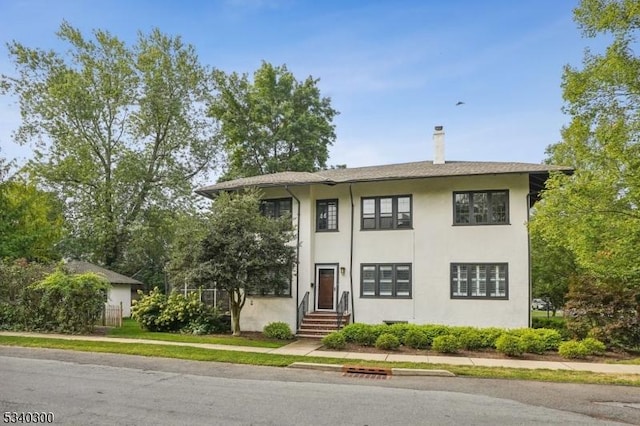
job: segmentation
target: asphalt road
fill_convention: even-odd
[[[56,424],[154,425],[203,424],[228,425],[455,425],[539,424],[586,425],[614,424],[618,421],[630,424],[640,424],[640,389],[631,387],[559,384],[503,380],[426,377],[394,377],[385,380],[346,377],[332,373],[234,365],[108,354],[95,354],[53,350],[0,347],[0,412],[53,412]]]

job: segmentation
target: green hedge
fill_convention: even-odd
[[[93,331],[95,325],[101,317],[107,297],[107,293],[110,285],[104,278],[92,273],[70,275],[59,270],[47,276],[41,281],[28,286],[22,293],[19,304],[19,316],[21,316],[23,328],[44,331],[53,331],[67,333],[87,333]]]
[[[539,328],[535,329],[525,328],[508,330],[494,327],[480,328],[429,324],[423,325],[400,323],[390,325],[382,324],[373,325],[361,323],[354,323],[346,326],[337,334],[343,336],[345,344],[352,343],[364,346],[377,346],[378,339],[384,335],[383,341],[391,336],[398,340],[398,344],[417,349],[431,349],[442,352],[455,352],[461,349],[468,350],[495,349],[510,356],[519,356],[525,353],[533,353],[540,354],[550,351],[556,351],[563,340],[563,335],[556,329]]]

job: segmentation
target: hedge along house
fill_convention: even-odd
[[[272,321],[285,321],[301,335],[312,334],[308,325],[321,320],[308,312],[323,313],[334,320],[333,313],[344,310],[348,321],[365,323],[402,322],[476,326],[527,327],[530,320],[530,262],[527,224],[529,211],[552,171],[570,173],[571,169],[559,166],[525,163],[444,161],[444,133],[439,125],[434,134],[435,160],[378,166],[325,170],[313,173],[287,172],[238,179],[200,188],[196,193],[213,199],[221,191],[235,191],[253,187],[262,188],[264,213],[272,216],[291,215],[296,229],[298,244],[298,267],[293,272],[289,289],[279,295],[250,296],[242,312],[241,327],[245,330],[259,330]],[[334,328],[317,324],[316,329]]]

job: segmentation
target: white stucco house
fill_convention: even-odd
[[[263,205],[265,214],[277,216],[290,213],[296,229],[298,244],[298,267],[293,272],[289,289],[278,296],[249,296],[241,315],[242,330],[262,330],[263,326],[274,321],[286,321],[295,331],[307,312],[335,312],[341,299],[350,322],[378,323],[398,322],[507,327],[527,327],[530,320],[530,267],[527,223],[529,212],[551,171],[571,173],[568,167],[529,163],[444,161],[444,134],[441,127],[435,127],[435,160],[376,166],[326,170],[315,172],[286,172],[238,179],[200,188],[197,193],[213,199],[221,191],[235,191],[251,187],[261,188],[264,194]]]
[[[64,266],[72,273],[79,274],[90,272],[103,276],[111,285],[107,297],[107,305],[119,306],[122,303],[122,316],[126,318],[131,316],[132,292],[142,288],[143,283],[137,280],[85,261],[73,260],[68,260]]]

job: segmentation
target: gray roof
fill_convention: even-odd
[[[421,161],[377,166],[324,170],[312,173],[308,172],[284,172],[237,179],[203,187],[198,189],[197,193],[209,197],[220,191],[233,190],[250,187],[275,187],[305,185],[319,183],[330,184],[409,179],[439,177],[484,175],[524,173],[535,174],[547,174],[552,171],[571,172],[573,168],[544,164],[505,162],[479,162],[449,161],[442,164],[435,164],[431,161]]]
[[[91,272],[104,276],[111,284],[123,284],[142,285],[143,283],[137,280],[104,268],[86,261],[68,260],[65,266],[72,273],[79,274]]]

